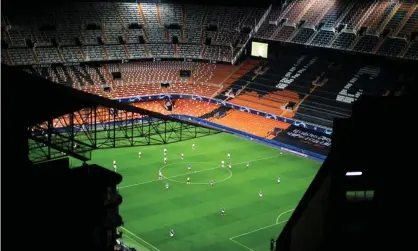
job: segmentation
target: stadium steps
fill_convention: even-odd
[[[260,62],[257,60],[253,60],[249,59],[251,60],[246,60],[238,67],[232,72],[226,80],[221,83],[223,87],[220,91],[220,94],[215,97],[215,98],[223,100],[225,99],[225,95],[222,93],[229,87],[230,87],[240,79],[255,68],[255,67],[259,65]]]
[[[142,18],[144,25],[143,29],[144,35],[146,39],[146,41],[149,41],[148,33],[147,32],[146,27],[148,27],[146,18],[145,17],[142,7],[142,5],[140,4],[138,4],[138,10],[140,14],[140,15]]]
[[[165,29],[165,36],[168,43],[170,43],[170,39],[169,30],[167,29]]]
[[[86,55],[84,51],[83,46],[80,46],[80,51],[82,56],[85,61],[86,61]]]
[[[160,5],[158,2],[156,5],[156,10],[158,23],[161,27],[165,26],[162,24],[161,17],[160,9]]]
[[[64,74],[66,78],[65,82],[64,84],[70,87],[74,86],[73,85],[72,78],[69,72],[67,67],[63,66],[65,67],[62,67]]]
[[[107,37],[102,27],[101,29],[101,36],[104,42],[107,43],[108,43]]]
[[[408,51],[412,44],[412,42],[408,42],[408,43],[404,48],[399,55],[399,57],[403,58],[405,55],[407,51]]]
[[[372,54],[376,54],[379,49],[384,42],[385,42],[387,38],[381,38],[375,47],[372,51]]]
[[[315,2],[314,0],[310,0],[305,6],[299,14],[297,18],[295,19],[297,24],[298,23],[299,23],[302,17],[304,17],[304,16],[309,10],[314,3]],[[296,28],[295,31],[297,30]],[[292,39],[292,36],[291,37]]]
[[[105,73],[107,77],[108,82],[109,82],[113,89],[114,85],[113,77],[108,67],[109,66],[105,64],[104,63],[103,68],[105,71]],[[118,68],[120,72],[119,65],[118,67]],[[106,77],[104,77],[105,79],[106,81]],[[100,69],[99,70],[100,72]]]
[[[185,41],[184,40],[184,28],[186,24],[186,12],[185,7],[186,6],[182,5],[182,23],[180,32],[181,38],[181,42]]]
[[[94,85],[94,82],[88,70],[86,65],[82,65],[81,68],[82,72],[83,71],[81,75],[79,76],[82,76],[90,85]]]
[[[177,44],[173,44],[174,56],[177,57],[178,55],[178,48]]]
[[[95,71],[99,78],[102,85],[106,85],[107,84],[106,81],[105,77],[103,75],[98,67],[93,67]]]
[[[82,87],[83,85],[84,87],[84,83],[81,77],[81,74],[80,73],[75,66],[70,66],[70,68],[74,73],[74,75],[76,79],[78,82],[78,86]]]
[[[37,55],[34,49],[32,47],[31,52],[32,53],[35,63],[38,64],[39,64],[39,60]]]
[[[109,54],[106,48],[103,47],[102,50],[102,52],[105,56],[108,61],[110,59]]]
[[[394,32],[393,35],[396,37],[402,29],[409,19],[413,13],[414,13],[418,6],[418,3],[417,3],[412,7],[410,8],[408,12],[405,16],[401,23],[398,26]]]
[[[126,46],[127,45],[122,45],[123,48],[127,57],[130,59],[132,57],[129,50]]]
[[[205,9],[204,14],[202,19],[201,28],[200,41],[203,41],[204,35],[204,25],[207,15],[208,10],[208,6],[205,6]],[[203,52],[202,55],[204,55]]]
[[[53,72],[55,75],[58,81],[58,83],[64,83],[65,81],[59,73],[57,67],[52,67]]]
[[[13,65],[13,63],[12,59],[9,54],[7,50],[6,53],[7,57],[7,61],[9,65]]]
[[[225,107],[223,106],[219,106],[221,107],[217,108],[214,110],[199,117],[203,119],[208,119],[214,117],[217,113],[221,112],[225,112],[226,113],[231,110],[233,109],[231,108]]]
[[[201,52],[201,57],[204,58],[205,57],[206,49],[207,48],[206,45],[203,45],[202,54]]]
[[[56,50],[60,59],[64,62],[65,62],[64,56],[62,54],[62,50],[61,52],[60,47],[59,47],[57,48],[56,49]]]
[[[386,26],[398,10],[400,8],[401,4],[399,3],[397,3],[392,10],[386,17],[382,23],[377,30],[377,35],[380,35],[383,31]],[[375,53],[377,51],[378,47],[377,45],[373,53]],[[380,48],[380,45],[379,46]]]
[[[125,25],[124,21],[120,12],[116,5],[113,5],[115,11],[118,17],[119,21],[121,24],[123,28],[123,30],[124,30],[126,26]]]
[[[149,51],[146,44],[143,44],[145,53],[146,53],[146,56],[149,57],[150,55]]]

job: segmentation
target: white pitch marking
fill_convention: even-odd
[[[250,248],[243,244],[241,244],[241,243],[230,238],[230,240],[244,248],[251,251],[255,251],[254,250]]]
[[[278,216],[276,220],[276,224],[278,224],[279,220],[280,217],[285,214],[289,212],[291,212],[295,210],[296,209],[292,209],[288,210],[282,213]]]
[[[139,240],[143,241],[145,243],[151,247],[156,251],[160,251],[159,249],[154,246],[143,239],[139,237],[130,231],[123,227],[119,227],[130,234]]]
[[[291,209],[281,213],[276,219],[276,223],[248,232],[232,237],[231,237],[228,239],[239,245],[245,248],[245,249],[254,251],[254,250],[246,246],[235,240],[234,239],[259,231],[265,229],[287,222],[288,220],[279,221],[280,217],[285,214],[289,212],[293,211],[296,209]]]
[[[137,186],[147,184],[154,182],[161,181],[157,179],[155,180],[154,180],[138,183],[133,184],[120,187],[118,188],[121,189]],[[234,165],[245,164],[243,163],[254,162],[269,159],[278,157],[281,155],[278,155],[274,156],[266,157],[250,161],[246,161],[238,163],[234,163]],[[170,179],[178,177],[185,176],[190,174],[190,171],[189,173],[185,173],[183,174],[177,175],[170,177],[167,178]],[[212,170],[219,168],[220,167],[215,167],[217,168],[203,169],[205,170],[196,171],[196,173],[199,172],[207,171]],[[206,164],[217,165],[212,163],[206,162],[191,162],[189,163],[195,163]],[[166,165],[172,165],[182,163],[184,162],[176,162],[178,163],[173,163]]]

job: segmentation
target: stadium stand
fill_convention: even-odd
[[[148,101],[136,103],[132,103],[134,106],[148,110],[160,113],[165,115],[172,114],[185,114],[191,116],[197,117],[201,117],[212,112],[221,106],[211,103],[209,103],[196,100],[184,100],[180,99],[178,100],[172,100],[174,105],[172,111],[168,111],[164,106],[164,100],[152,101]]]
[[[230,62],[268,8],[234,7],[224,7],[196,5],[136,3],[83,2],[85,3],[65,3],[61,6],[53,5],[35,7],[35,11],[24,10],[20,11],[6,10],[2,18],[4,42],[8,45],[4,50],[9,57],[1,57],[4,63],[15,65],[26,65],[51,63],[96,61],[149,58],[171,58],[182,57]],[[415,59],[414,40],[418,27],[418,11],[416,1],[361,1],[295,0],[281,8],[274,5],[255,36],[264,39],[363,52],[395,57],[405,57]]]
[[[266,12],[266,8],[143,3],[66,3],[61,7],[54,5],[20,13],[8,11],[2,16],[5,45],[2,50],[2,62],[13,65],[25,66],[25,70],[59,83],[110,98],[119,98],[155,94],[192,94],[219,99],[261,111],[287,117],[291,117],[331,128],[333,118],[350,116],[350,105],[362,92],[383,94],[392,89],[387,83],[376,89],[376,79],[383,79],[383,68],[372,64],[352,66],[340,61],[301,53],[280,55],[280,64],[269,61],[246,60],[237,66],[214,64],[220,62],[231,62],[256,25],[260,26],[256,38],[301,44],[412,59],[418,59],[417,29],[418,25],[418,4],[413,1],[341,1],[297,0],[283,6],[273,6],[265,19],[264,23],[257,23]],[[179,70],[191,70],[191,78],[184,78],[179,75]],[[120,71],[122,78],[116,79],[111,75]],[[368,75],[374,84],[365,84]]]

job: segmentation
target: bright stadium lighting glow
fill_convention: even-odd
[[[268,50],[268,44],[266,43],[252,42],[252,45],[251,56],[266,58],[267,58]]]
[[[361,176],[362,174],[362,172],[360,171],[355,171],[353,172],[346,172],[346,176]]]

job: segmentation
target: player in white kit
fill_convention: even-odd
[[[168,158],[164,157],[164,164],[167,164],[167,159]]]
[[[224,161],[222,159],[221,163],[222,169],[224,166]]]
[[[277,178],[277,183],[280,183],[280,177]]]
[[[164,156],[167,156],[167,149],[164,149]]]
[[[229,152],[227,155],[228,160],[230,160],[230,158],[231,156]]]
[[[170,230],[170,236],[171,238],[174,237],[174,230]]]
[[[142,152],[138,152],[138,157],[141,158]]]
[[[263,196],[263,194],[261,190],[259,193],[260,200]]]
[[[195,144],[192,144],[192,150],[196,149],[195,148]]]
[[[181,156],[181,160],[184,160],[184,154],[182,152]]]
[[[116,160],[114,160],[113,163],[113,168],[116,173],[117,171]]]
[[[169,184],[167,182],[165,185],[166,190],[170,189],[169,188]]]
[[[162,173],[163,172],[159,171],[159,176],[158,177],[160,181],[163,177]]]
[[[186,183],[189,184],[190,184],[190,178],[188,176],[187,179]]]
[[[231,170],[232,167],[232,164],[230,162],[228,166]]]

